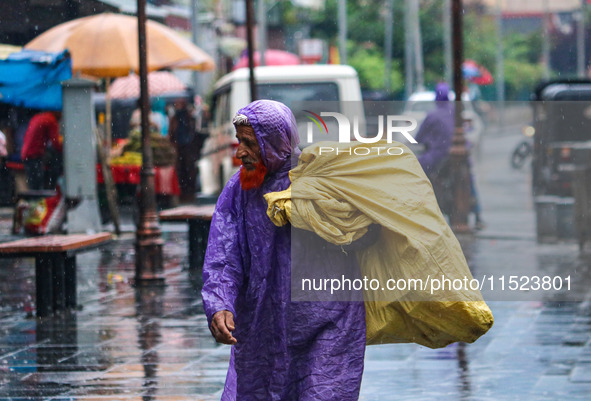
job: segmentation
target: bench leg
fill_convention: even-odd
[[[53,278],[52,282],[53,290],[53,305],[54,311],[64,310],[66,305],[65,279],[66,275],[65,270],[65,261],[66,255],[61,254],[53,255],[52,268]]]
[[[77,292],[76,288],[77,284],[76,269],[76,256],[72,255],[65,258],[65,304],[66,308],[73,308],[77,306]]]
[[[53,304],[52,267],[52,259],[47,255],[41,255],[36,257],[35,261],[36,277],[36,295],[37,317],[44,317],[50,315],[53,311]]]

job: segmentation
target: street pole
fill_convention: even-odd
[[[414,84],[413,39],[411,19],[411,0],[405,0],[404,9],[404,19],[405,51],[405,89],[406,99],[408,99],[414,90]]]
[[[586,75],[586,65],[585,42],[586,18],[585,8],[586,0],[582,0],[581,5],[581,9],[577,13],[578,17],[577,22],[577,74],[579,78],[584,78]]]
[[[199,0],[191,0],[191,35],[192,41],[196,46],[200,47],[199,32],[199,21],[198,21],[200,9]],[[201,89],[199,83],[198,71],[192,71],[192,83],[195,93],[201,93]]]
[[[255,66],[254,61],[254,54],[253,31],[253,23],[254,11],[253,0],[245,0],[246,4],[246,20],[248,60],[249,70],[249,84],[250,88],[251,102],[257,100],[256,79],[255,81],[254,70]]]
[[[543,76],[547,81],[550,77],[550,30],[549,32],[550,25],[549,0],[544,0],[543,3],[544,12],[543,27],[542,49],[543,65]]]
[[[257,15],[258,37],[258,46],[260,61],[259,66],[265,66],[265,54],[267,46],[267,32],[266,15],[265,0],[258,0],[257,9]]]
[[[338,0],[338,30],[339,50],[339,54],[340,64],[347,64],[347,50],[346,46],[347,30],[347,15],[346,0]]]
[[[149,122],[148,118],[150,110],[147,74],[146,14],[145,12],[146,0],[137,0],[138,18],[139,68],[141,115],[142,163],[140,179],[139,222],[137,227],[135,248],[136,254],[136,264],[135,281],[136,285],[153,284],[164,285],[162,248],[163,244],[156,208],[155,193],[155,177],[152,150],[150,144]]]
[[[504,126],[504,116],[505,88],[504,65],[504,51],[503,38],[502,15],[502,0],[497,0],[496,9],[497,44],[496,76],[497,98],[499,113],[499,131],[503,130]]]
[[[416,77],[416,81],[417,91],[424,91],[424,67],[423,58],[422,41],[420,25],[419,4],[419,0],[411,0],[412,10],[412,16],[413,36],[414,44],[413,42],[415,61]]]
[[[463,62],[463,25],[462,0],[452,0],[452,35],[454,78],[455,104],[455,128],[450,153],[452,181],[453,183],[452,188],[454,199],[454,206],[450,214],[450,224],[453,230],[459,233],[466,232],[470,232],[468,225],[468,217],[470,210],[470,173],[468,163],[468,151],[466,147],[466,142],[464,134],[462,110],[463,76],[462,66]]]
[[[394,0],[386,0],[385,32],[384,44],[385,50],[385,68],[384,87],[389,94],[392,90],[391,76],[392,68],[392,61],[393,31],[393,24]]]
[[[445,63],[444,79],[446,83],[451,84],[453,79],[452,62],[452,50],[451,27],[451,4],[450,0],[443,0],[443,26],[444,48],[444,65]]]

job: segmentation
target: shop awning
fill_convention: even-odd
[[[23,107],[46,110],[62,110],[62,91],[61,82],[72,77],[72,65],[70,56],[68,52],[50,53],[39,51],[25,50],[9,54],[6,59],[0,61],[0,102]]]

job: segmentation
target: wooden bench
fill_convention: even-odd
[[[28,238],[0,243],[0,258],[14,258],[31,257],[35,258],[36,292],[37,316],[42,317],[63,309],[75,307],[77,303],[76,280],[76,254],[97,247],[110,241],[113,236],[109,233],[99,233],[97,234],[86,234],[52,235]]]
[[[189,230],[188,234],[189,258],[189,265],[190,269],[197,269],[203,266],[209,233],[210,226],[215,206],[213,205],[204,205],[202,206],[181,206],[171,209],[161,211],[159,215],[161,221],[174,222],[187,222]]]

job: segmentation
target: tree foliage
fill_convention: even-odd
[[[362,88],[380,90],[384,89],[384,43],[386,4],[385,0],[347,0],[348,50],[348,62],[357,69],[361,79]],[[503,42],[505,66],[506,91],[508,98],[522,97],[542,76],[542,69],[540,65],[541,51],[541,38],[539,34],[526,35],[514,33],[504,34]],[[464,59],[472,59],[489,70],[495,76],[497,63],[496,58],[498,46],[496,22],[492,13],[488,12],[483,4],[476,2],[464,7]],[[419,13],[423,51],[425,85],[432,88],[444,75],[444,55],[443,2],[439,0],[421,0]],[[305,16],[297,11],[298,7],[292,7],[284,17],[297,24],[307,24],[310,37],[325,39],[331,45],[337,45],[338,31],[338,11],[337,0],[326,0],[324,10],[320,12],[307,12]],[[405,1],[394,1],[394,16],[392,53],[393,57],[392,86],[393,91],[401,91],[404,87],[403,75],[405,38],[404,9]]]
[[[361,88],[376,90],[383,90],[385,87],[385,65],[383,55],[376,47],[369,43],[364,46],[358,46],[354,41],[349,41],[349,54],[348,63],[358,71]],[[390,92],[398,92],[402,90],[404,86],[403,79],[399,63],[396,59],[393,63],[390,80],[391,86]]]

